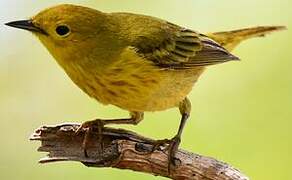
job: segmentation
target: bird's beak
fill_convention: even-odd
[[[32,20],[18,20],[20,21],[15,21],[7,23],[5,23],[5,25],[16,28],[27,30],[33,32],[35,32],[47,35],[47,33],[42,29],[38,27],[33,24]]]

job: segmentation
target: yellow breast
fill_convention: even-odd
[[[83,67],[79,64],[72,64],[70,68],[65,68],[67,73],[70,77],[83,91],[103,104],[111,104],[130,111],[157,111],[167,109],[178,105],[179,102],[184,99],[187,94],[191,91],[193,85],[203,70],[203,68],[182,71],[161,69],[156,66],[150,61],[144,59],[136,54],[135,50],[131,48],[125,49],[118,59],[112,64],[101,72],[95,72],[94,68],[90,70]]]

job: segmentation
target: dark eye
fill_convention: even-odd
[[[57,34],[61,36],[65,36],[65,35],[69,34],[70,30],[69,27],[64,25],[59,25],[61,26],[57,26],[56,31]]]

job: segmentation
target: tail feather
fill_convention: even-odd
[[[230,31],[220,32],[211,33],[207,34],[207,36],[214,40],[229,51],[231,51],[241,42],[247,39],[255,37],[264,37],[265,35],[274,31],[284,30],[287,28],[284,26],[261,26],[257,27],[242,29]]]

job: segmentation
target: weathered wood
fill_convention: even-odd
[[[41,145],[38,150],[39,151],[49,153],[47,157],[40,160],[40,163],[45,163],[59,161],[78,161],[90,167],[110,167],[122,169],[128,169],[160,176],[168,177],[174,179],[189,179],[200,180],[204,179],[217,180],[248,180],[249,178],[244,175],[238,170],[227,164],[212,158],[181,150],[176,153],[176,164],[169,169],[168,150],[168,145],[166,144],[157,148],[153,151],[154,140],[141,136],[133,132],[122,129],[104,128],[102,135],[102,144],[97,139],[101,136],[96,133],[92,133],[89,139],[87,152],[89,157],[85,157],[82,145],[85,133],[83,132],[76,134],[75,132],[80,124],[69,123],[55,126],[44,126],[37,129],[30,138],[32,140],[37,140],[41,141]]]

